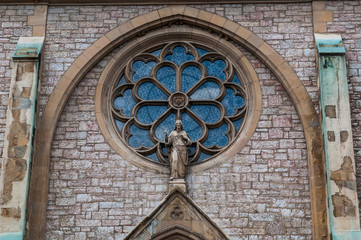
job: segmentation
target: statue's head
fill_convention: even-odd
[[[183,128],[184,130],[183,125],[181,120],[176,120],[175,126],[174,130],[183,130]]]

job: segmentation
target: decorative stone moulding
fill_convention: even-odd
[[[174,25],[164,33],[164,29],[153,30],[136,41],[130,41],[113,57],[104,70],[99,81],[96,94],[97,118],[102,132],[109,143],[120,155],[137,166],[150,170],[164,173],[168,172],[168,153],[164,144],[164,131],[171,131],[177,118],[182,120],[186,131],[192,140],[188,162],[190,171],[196,171],[203,170],[233,156],[242,149],[254,132],[261,113],[261,94],[259,81],[252,66],[240,50],[229,41],[224,40],[218,35],[212,34],[204,30],[184,25]]]
[[[211,239],[216,240],[226,240],[231,239],[197,206],[190,197],[181,190],[177,188],[175,188],[163,199],[157,207],[134,228],[123,240],[141,240],[145,239],[154,240],[207,240]]]

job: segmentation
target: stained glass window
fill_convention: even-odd
[[[122,140],[136,152],[153,161],[164,163],[168,163],[168,153],[164,144],[164,131],[172,131],[177,119],[182,120],[184,128],[192,140],[192,145],[188,148],[189,164],[205,161],[225,150],[235,139],[241,131],[247,108],[246,92],[242,83],[241,78],[230,61],[220,53],[206,47],[192,44],[188,42],[177,42],[161,46],[157,49],[151,49],[135,56],[122,71],[122,75],[116,83],[112,93],[112,113],[115,126]]]

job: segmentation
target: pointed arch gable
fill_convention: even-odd
[[[136,226],[129,233],[123,240],[135,240],[147,238],[153,240],[163,240],[180,239],[187,239],[196,240],[217,239],[228,240],[229,238],[217,224],[210,219],[201,209],[183,190],[176,186],[152,211]],[[181,217],[174,218],[174,210],[181,212]]]
[[[89,47],[77,58],[60,79],[49,99],[36,131],[34,151],[34,159],[30,184],[29,210],[29,227],[27,235],[28,239],[44,239],[46,223],[46,216],[47,196],[49,180],[50,151],[57,123],[66,103],[76,86],[91,68],[114,48],[131,39],[139,39],[148,31],[159,27],[179,22],[204,28],[219,35],[219,41],[225,41],[229,39],[242,46],[260,59],[274,73],[290,96],[301,119],[305,134],[307,147],[310,178],[311,206],[312,210],[313,232],[314,239],[321,239],[328,234],[327,221],[325,169],[323,159],[321,134],[319,120],[313,104],[305,88],[296,74],[285,60],[270,46],[255,34],[236,23],[218,15],[183,5],[163,8],[137,17],[115,28],[100,38]],[[244,61],[240,57],[240,64],[249,64],[248,61]],[[167,29],[162,30],[167,34]],[[140,47],[143,47],[140,40]]]

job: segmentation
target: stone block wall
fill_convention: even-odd
[[[244,149],[232,159],[226,160],[219,166],[187,177],[189,196],[233,239],[311,239],[311,217],[307,160],[305,139],[299,118],[288,95],[273,74],[259,60],[243,49],[256,71],[260,80],[263,94],[263,112],[255,133]],[[121,239],[156,206],[166,194],[168,176],[149,173],[130,164],[113,151],[100,133],[94,111],[95,90],[101,72],[112,55],[120,49],[116,49],[95,66],[84,78],[71,96],[63,112],[57,128],[52,149],[47,216],[47,239]],[[288,4],[191,5],[194,7],[218,14],[248,28],[272,46],[293,68],[308,91],[317,110],[318,99],[312,17],[312,4],[308,3]],[[40,115],[57,82],[71,64],[85,49],[111,29],[135,17],[162,7],[156,6],[49,6],[40,99]],[[327,31],[341,34],[345,44],[349,83],[359,199],[361,195],[361,117],[360,113],[361,79],[361,1],[326,1],[325,10],[333,12],[333,22],[327,22]],[[15,6],[0,6],[0,157],[2,153],[12,62],[11,58],[19,36],[32,36],[32,27],[27,25],[28,17],[34,14],[34,6],[19,5]]]
[[[88,47],[107,32],[119,25],[139,15],[161,8],[162,6],[117,7],[109,6],[83,6],[55,7],[55,6],[48,9],[46,40],[44,55],[44,66],[42,87],[41,91],[42,95],[40,99],[40,112],[42,112],[53,89],[60,78],[77,57]]]
[[[187,177],[187,181],[190,197],[233,239],[311,239],[311,217],[306,146],[302,126],[298,116],[288,95],[275,77],[260,61],[243,50],[255,68],[262,86],[264,108],[255,134],[242,152],[217,167]],[[157,205],[167,192],[167,176],[150,173],[133,166],[112,151],[99,131],[94,112],[94,98],[96,85],[102,70],[115,50],[89,72],[73,93],[64,110],[58,125],[52,149],[51,171],[47,220],[47,239],[98,239],[102,237],[121,239]],[[237,22],[253,31],[265,40],[289,61],[309,91],[316,104],[318,98],[317,94],[313,44],[312,13],[310,4],[269,4],[256,6],[248,5],[203,5],[194,7],[219,14]],[[162,6],[146,7],[49,7],[47,35],[45,49],[44,77],[42,87],[41,106],[45,105],[48,97],[56,83],[68,67],[82,51],[111,28],[147,11],[151,11]],[[291,30],[286,27],[292,22]],[[295,29],[304,35],[296,34]]]
[[[317,84],[317,75],[315,69],[315,61],[314,42],[312,22],[312,4],[244,4],[242,5],[200,6],[193,6],[210,12],[218,14],[238,23],[242,26],[246,27],[265,41],[281,55],[290,65],[293,68],[311,96],[311,98],[316,106],[318,105]]]
[[[12,56],[14,52],[16,45],[18,41],[20,36],[31,36],[32,32],[32,27],[27,26],[27,16],[34,14],[34,6],[0,6],[0,165],[2,162],[3,148],[4,146],[3,141],[5,136],[6,116],[6,112],[8,104],[10,83],[12,66]],[[1,170],[1,164],[0,167]]]

